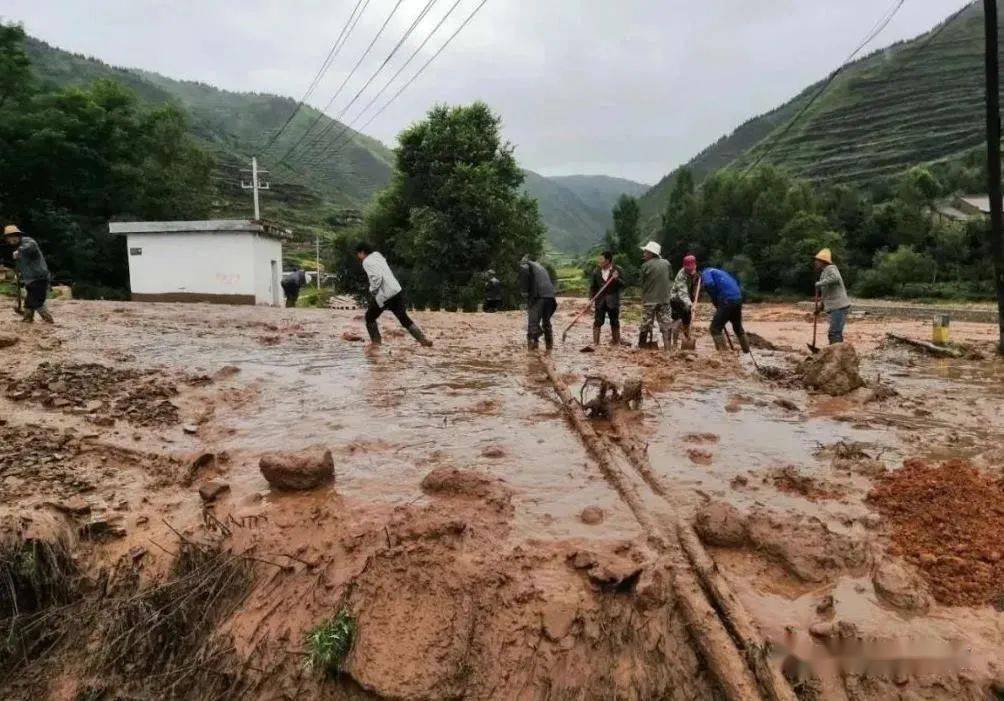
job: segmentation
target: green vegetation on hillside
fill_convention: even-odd
[[[783,106],[751,120],[701,153],[685,166],[698,183],[716,170],[730,166],[742,169],[769,148],[765,162],[780,167],[795,176],[815,181],[872,185],[881,179],[899,174],[915,165],[949,163],[965,158],[984,139],[983,48],[983,20],[981,7],[975,2],[941,28],[869,55],[846,67],[817,101],[781,139],[776,137],[820,85],[812,85]],[[643,216],[652,228],[667,205],[677,171],[673,171],[641,199]]]
[[[128,286],[125,248],[120,238],[109,236],[107,223],[114,218],[175,218],[179,212],[196,219],[210,211],[212,158],[190,138],[185,114],[173,104],[143,105],[135,94],[118,82],[98,79],[85,88],[71,86],[60,88],[37,81],[24,47],[25,35],[19,26],[0,25],[0,100],[5,116],[0,122],[0,214],[5,222],[15,222],[41,244],[56,282],[72,281],[80,290],[102,286],[123,289]]]
[[[543,247],[544,231],[534,199],[519,192],[524,176],[514,160],[512,147],[500,138],[500,119],[483,102],[461,107],[436,106],[423,121],[413,125],[400,134],[392,186],[381,192],[366,218],[365,235],[392,263],[412,303],[422,306],[474,309],[482,302],[486,270],[494,269],[502,283],[510,305],[517,301],[516,279],[518,262],[524,254],[538,255]],[[352,233],[345,233],[332,265],[341,290],[365,292],[365,280],[354,254]]]

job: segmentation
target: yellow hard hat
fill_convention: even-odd
[[[832,265],[832,254],[830,248],[824,248],[815,255],[815,259]]]
[[[4,227],[4,236],[19,235],[23,233],[16,225],[11,224]]]

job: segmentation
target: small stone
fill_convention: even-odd
[[[499,446],[488,446],[483,449],[481,455],[484,457],[491,458],[495,459],[504,457],[506,454],[505,450]]]
[[[82,515],[91,512],[91,505],[80,496],[75,496],[59,502],[47,502],[46,505],[50,506],[60,512],[73,515]]]
[[[823,615],[828,615],[834,611],[834,599],[832,595],[825,595],[816,606],[816,613]]]
[[[224,493],[230,491],[230,485],[225,482],[217,480],[212,480],[207,482],[199,488],[199,494],[203,501],[208,502],[213,502]]]
[[[545,636],[553,642],[559,641],[568,635],[577,615],[577,605],[570,602],[556,602],[549,605],[542,613],[542,626]]]
[[[800,410],[797,404],[793,401],[789,399],[785,398],[777,398],[774,400],[774,404],[780,407],[790,411],[796,411],[796,412]]]
[[[0,349],[7,348],[13,346],[19,342],[19,338],[15,336],[5,334],[0,336]]]
[[[198,426],[191,424],[183,425],[182,429],[185,434],[193,435],[198,432]]]
[[[136,562],[143,558],[148,552],[146,548],[141,546],[135,546],[129,550],[129,555],[132,560]]]
[[[584,508],[580,515],[580,518],[582,522],[588,525],[596,525],[600,523],[604,520],[604,512],[600,507],[593,505]]]
[[[577,551],[569,557],[569,563],[576,569],[587,569],[593,566],[597,563],[597,559],[595,555],[587,551]]]

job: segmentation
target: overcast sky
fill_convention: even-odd
[[[746,119],[773,108],[837,67],[895,1],[885,0],[488,0],[483,9],[427,71],[366,132],[392,145],[401,128],[420,117],[435,102],[460,103],[482,98],[503,116],[506,137],[515,144],[521,164],[545,174],[602,173],[652,183]],[[175,78],[194,79],[232,90],[270,91],[300,98],[355,5],[355,0],[0,0],[0,17],[24,23],[29,33],[62,48],[98,57],[108,63],[153,70]],[[320,108],[329,100],[388,15],[397,0],[373,0],[311,102]],[[909,0],[870,48],[878,48],[925,31],[965,4],[964,0]],[[399,12],[330,113],[336,116],[403,34],[428,0],[402,0]],[[374,92],[422,40],[455,0],[439,0],[371,88]],[[480,0],[463,0],[425,50],[402,75],[402,81],[441,45]],[[346,117],[368,102],[368,92]]]

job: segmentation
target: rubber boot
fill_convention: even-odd
[[[25,309],[22,316],[22,322],[27,323],[34,323],[34,316],[35,312],[31,309]]]
[[[601,331],[601,327],[593,327],[593,343],[594,347],[598,347],[600,343]]]
[[[54,319],[53,317],[44,304],[38,311],[39,314],[44,321],[50,324],[54,324]]]
[[[649,333],[642,331],[639,332],[638,348],[642,349],[646,347],[647,340]]]
[[[669,330],[662,330],[661,334],[663,341],[663,346],[664,352],[669,353],[671,349],[671,336],[672,332]]]
[[[412,336],[424,347],[429,347],[433,346],[433,342],[429,340],[418,326],[414,324],[407,329]]]
[[[747,335],[743,332],[735,335],[737,335],[737,339],[744,354],[751,354],[750,346]]]
[[[712,334],[712,338],[715,346],[715,350],[721,353],[726,351],[728,347],[723,334],[721,332],[716,334]]]
[[[527,338],[527,348],[528,352],[536,352],[539,348],[539,340],[529,336]]]
[[[619,327],[613,327],[611,331],[612,335],[612,342],[611,342],[613,346],[620,346],[621,342],[621,338],[620,331]]]
[[[382,339],[377,322],[367,322],[366,326],[372,345],[382,345]]]
[[[550,329],[544,329],[545,348],[547,352],[553,351],[554,342],[553,335],[553,331]]]

